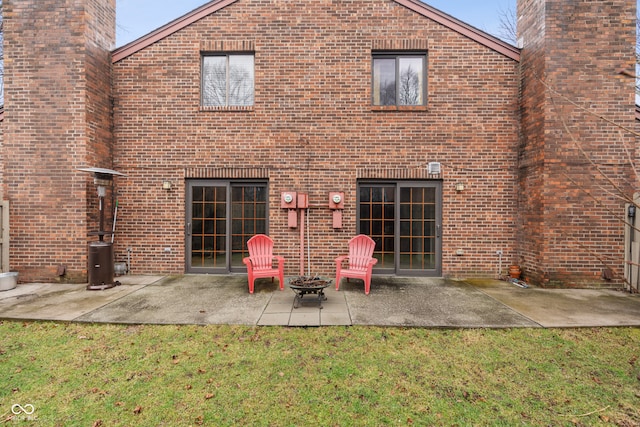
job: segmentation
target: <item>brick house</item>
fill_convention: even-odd
[[[123,172],[105,201],[111,219],[117,201],[118,210],[114,248],[117,260],[130,260],[131,273],[242,273],[246,240],[256,232],[274,237],[277,253],[287,258],[286,275],[305,273],[335,274],[334,261],[354,234],[365,233],[376,239],[377,274],[460,277],[495,277],[499,269],[517,262],[531,282],[546,286],[619,286],[624,267],[624,202],[615,191],[631,194],[636,182],[626,153],[637,159],[636,137],[598,116],[635,130],[634,82],[618,72],[634,64],[635,0],[564,2],[560,0],[520,0],[518,5],[520,48],[516,48],[416,0],[285,1],[215,0],[115,51],[115,0],[5,0],[5,105],[1,162],[2,199],[10,201],[10,264],[23,280],[86,280],[89,231],[97,229],[95,188],[89,176],[77,169],[93,165]],[[339,204],[332,203],[335,193],[343,196]]]

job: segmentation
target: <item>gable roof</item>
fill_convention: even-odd
[[[397,3],[444,26],[505,56],[519,62],[520,60],[520,49],[489,34],[451,16],[433,7],[418,0],[392,0]]]
[[[441,11],[418,0],[391,0],[446,27],[516,61],[520,61],[520,49],[470,25],[463,22]],[[112,62],[115,63],[161,40],[199,20],[237,1],[238,0],[213,0],[153,31],[123,46],[116,49],[112,52]]]

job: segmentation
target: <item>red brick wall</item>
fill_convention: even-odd
[[[113,48],[115,20],[115,0],[4,0],[5,105],[3,153],[4,157],[4,197],[10,200],[10,263],[12,270],[20,271],[20,281],[57,279],[60,265],[65,267],[65,279],[86,281],[87,231],[95,227],[95,222],[88,223],[88,217],[93,217],[95,190],[87,174],[75,169],[84,166],[110,166],[111,126],[110,108],[109,51]]]
[[[269,232],[276,241],[276,251],[287,258],[287,275],[298,272],[299,231],[287,228],[285,212],[280,209],[280,192],[290,190],[308,193],[311,205],[311,262],[314,273],[334,274],[333,258],[346,250],[346,242],[355,232],[357,179],[427,179],[426,162],[439,161],[443,166],[443,272],[444,276],[496,275],[498,264],[497,250],[504,251],[504,266],[517,261],[535,283],[570,286],[599,284],[603,268],[622,273],[622,201],[610,193],[613,182],[629,194],[632,177],[621,141],[637,156],[632,138],[545,89],[539,75],[562,94],[597,113],[633,127],[633,83],[616,72],[633,61],[635,3],[631,0],[564,2],[557,0],[521,0],[519,14],[524,48],[521,65],[390,0],[237,2],[113,65],[113,87],[109,85],[109,52],[114,40],[115,0],[5,0],[5,113],[3,127],[3,194],[11,203],[11,268],[21,272],[21,280],[54,280],[59,266],[65,266],[68,280],[86,279],[87,232],[98,228],[95,189],[89,177],[75,169],[82,166],[112,167],[129,175],[117,181],[120,206],[115,255],[122,260],[131,247],[133,273],[179,273],[184,271],[185,180],[191,178],[268,178],[270,194]],[[371,109],[371,50],[378,48],[401,50],[406,45],[428,50],[428,107],[403,112]],[[242,111],[203,111],[200,107],[200,52],[219,49],[231,51],[250,49],[256,54],[255,107]],[[345,191],[344,229],[333,231],[327,197],[330,190]],[[607,178],[598,175],[573,140],[598,164]],[[172,191],[161,190],[163,180],[173,181]],[[465,192],[454,192],[456,182],[465,183]],[[111,90],[114,97],[113,124],[110,117]]]
[[[522,73],[521,78],[522,97],[521,118],[521,143],[518,151],[519,159],[518,168],[519,172],[518,203],[519,208],[517,241],[518,247],[518,259],[514,260],[523,268],[528,279],[533,279],[539,282],[541,275],[540,270],[543,265],[544,241],[541,237],[544,229],[544,201],[542,196],[544,180],[544,176],[545,96],[544,86],[535,77],[544,74],[545,65],[544,56],[544,20],[545,2],[542,0],[518,1],[518,14],[521,18],[518,22],[520,40],[526,40],[527,45],[521,56]]]
[[[530,279],[545,285],[577,286],[603,283],[602,272],[609,268],[620,277],[623,271],[623,227],[624,203],[619,196],[632,194],[631,186],[635,180],[625,153],[625,145],[635,159],[635,139],[627,132],[597,117],[603,116],[629,128],[634,128],[634,80],[619,75],[618,70],[632,66],[634,59],[635,33],[635,0],[569,2],[558,0],[524,0],[519,2],[519,27],[523,48],[521,61],[523,82],[522,135],[519,153],[519,193],[518,246],[520,261]],[[571,102],[587,108],[590,114],[574,106]]]
[[[448,276],[495,275],[498,267],[497,250],[504,250],[506,263],[516,259],[515,245],[519,64],[389,0],[264,2],[249,0],[235,3],[114,64],[115,167],[129,176],[119,181],[120,207],[115,256],[123,260],[131,247],[133,273],[179,273],[184,271],[185,179],[196,177],[225,178],[268,175],[270,195],[269,232],[276,242],[276,251],[287,258],[287,274],[298,273],[299,231],[287,228],[285,212],[280,209],[280,192],[290,190],[308,193],[312,207],[310,224],[312,271],[334,275],[333,258],[345,252],[347,240],[355,234],[356,184],[358,178],[427,178],[425,167],[430,160],[443,163],[443,273]],[[371,107],[371,51],[382,44],[396,49],[408,44],[428,48],[428,108],[411,111],[374,111]],[[231,50],[250,45],[255,52],[255,106],[247,111],[200,111],[200,52],[220,47]],[[344,229],[332,230],[331,212],[327,207],[329,191],[345,191]],[[175,183],[171,192],[163,191],[160,184],[167,179]],[[456,194],[454,185],[463,181],[467,190]]]

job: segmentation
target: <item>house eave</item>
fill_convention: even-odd
[[[516,61],[520,61],[520,49],[484,32],[418,0],[392,0],[397,3],[450,29]],[[206,4],[179,18],[127,44],[112,51],[112,62],[116,63],[161,40],[197,21],[237,1],[238,0],[217,0]]]
[[[217,0],[206,4],[196,9],[141,37],[127,44],[112,51],[112,62],[116,63],[141,50],[163,39],[201,19],[239,0]]]
[[[515,61],[519,62],[521,50],[518,48],[491,35],[451,16],[433,7],[418,0],[394,0],[395,2],[440,24],[450,29]]]

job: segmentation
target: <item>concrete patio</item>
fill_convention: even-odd
[[[0,318],[15,319],[137,324],[229,324],[271,326],[329,326],[364,325],[451,328],[470,328],[640,326],[640,295],[614,290],[520,288],[508,282],[493,280],[459,281],[431,278],[374,277],[370,294],[365,296],[361,280],[343,281],[338,292],[333,284],[325,290],[327,299],[320,308],[314,295],[306,295],[298,309],[293,304],[295,293],[287,287],[282,291],[268,279],[257,280],[255,294],[248,294],[246,276],[189,275],[159,276],[122,276],[117,278],[122,285],[99,291],[88,291],[82,284],[20,284],[13,290],[0,292]]]

